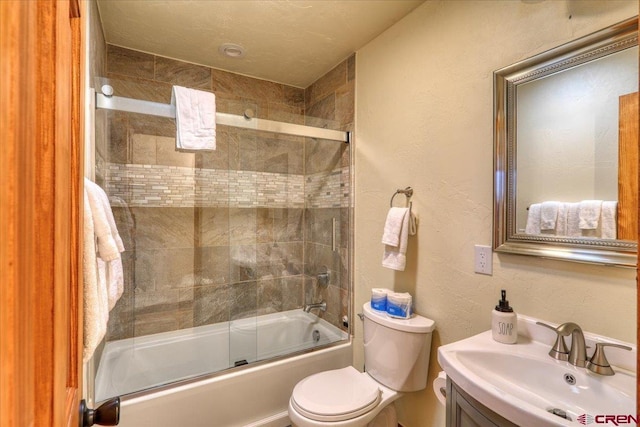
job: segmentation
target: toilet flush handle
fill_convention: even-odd
[[[364,314],[362,313],[357,313],[357,314],[361,321],[364,321]]]

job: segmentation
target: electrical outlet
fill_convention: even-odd
[[[475,272],[481,274],[492,275],[492,250],[491,246],[475,245]]]

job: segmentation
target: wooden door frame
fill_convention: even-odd
[[[84,21],[79,19],[80,3],[76,0],[2,0],[0,5],[0,133],[2,140],[0,147],[0,368],[0,426],[77,426],[79,401],[81,392],[81,308],[79,304],[81,292],[81,224],[82,156],[82,69]]]

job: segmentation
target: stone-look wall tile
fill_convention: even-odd
[[[229,169],[229,141],[233,138],[232,134],[221,126],[216,129],[216,149],[213,151],[207,151],[199,152],[195,154],[196,163],[195,164],[197,168],[208,169],[213,169],[224,170]]]
[[[230,233],[229,212],[228,208],[203,207],[196,209],[196,221],[195,234],[196,240],[195,244],[202,247],[219,246],[229,247],[230,241]]]
[[[130,286],[125,286],[125,291],[109,314],[109,319],[107,327],[106,341],[110,341],[134,337],[134,294]],[[123,262],[123,269],[128,267],[127,263]]]
[[[306,125],[315,127],[332,129],[337,130],[340,128],[340,124],[336,120],[336,93],[332,92],[319,100],[306,109],[305,122]]]
[[[178,324],[178,329],[183,329],[195,327],[194,323],[193,310],[178,310],[176,313],[176,317]]]
[[[304,262],[304,274],[311,277],[315,280],[316,276],[326,268],[330,275],[330,279],[329,284],[339,286],[339,281],[341,277],[341,261],[339,251],[333,251],[330,245],[329,246],[305,242]]]
[[[179,289],[149,290],[145,291],[137,287],[134,294],[134,314],[137,320],[143,316],[148,319],[152,316],[157,315],[158,317],[163,316],[168,313],[172,313],[179,309]]]
[[[343,303],[341,300],[342,294],[340,293],[340,289],[333,285],[319,287],[315,278],[306,277],[305,282],[305,304],[316,303],[324,300],[327,304],[327,308],[325,312],[317,311],[318,316],[337,327],[341,327],[341,320],[343,309]]]
[[[195,279],[194,276],[194,267],[196,260],[196,255],[193,248],[172,248],[170,249],[158,249],[154,250],[138,249],[136,254],[135,271],[135,280],[136,288],[145,291],[161,291],[167,289],[173,289],[193,287]]]
[[[151,80],[154,78],[154,56],[150,54],[123,48],[112,45],[107,45],[107,54],[106,69],[108,73],[112,73],[124,76],[143,78]]]
[[[184,248],[189,248],[194,246],[194,209],[190,208],[132,208],[132,213],[136,219],[136,244],[139,249]]]
[[[256,245],[256,272],[257,278],[277,278],[285,276],[289,276],[298,275],[303,273],[303,242],[291,242],[289,243],[280,243],[276,244],[266,243]]]
[[[229,284],[224,286],[205,286],[193,288],[193,322],[194,326],[199,326],[229,321],[230,317],[231,289]]]
[[[175,85],[211,91],[211,68],[157,56],[155,58],[155,80],[168,83]]]
[[[307,138],[305,142],[305,172],[307,176],[321,172],[332,172],[340,168],[341,160],[341,154],[344,149],[345,144],[337,141],[319,140]]]
[[[303,276],[304,284],[303,295],[304,305],[319,302],[324,298],[321,292],[321,290],[317,285],[317,281],[315,277],[305,275]]]
[[[342,248],[339,250],[340,260],[340,276],[339,280],[338,285],[341,289],[348,291],[349,289],[349,252],[347,248]]]
[[[250,77],[214,69],[212,69],[212,91],[223,98],[227,94],[231,94],[235,97],[247,98],[259,102],[267,102],[271,101],[284,102],[285,98],[284,89],[284,85],[263,80],[255,79]]]
[[[156,143],[156,137],[152,135],[140,134],[133,134],[131,137],[131,161],[136,164],[157,164],[156,155],[157,148]]]
[[[257,261],[256,244],[250,245],[230,246],[230,281],[234,283],[238,282],[255,281],[257,277]]]
[[[230,320],[236,320],[256,316],[257,308],[257,281],[249,281],[231,285],[230,290],[230,297],[231,301],[230,310]]]
[[[283,97],[282,104],[291,105],[289,106],[295,107],[303,111],[305,107],[305,90],[300,88],[284,85],[283,86]]]
[[[225,285],[231,282],[230,265],[230,254],[229,247],[225,246],[216,246],[212,247],[197,248],[195,252],[195,262],[192,268],[192,274],[194,275],[193,286],[204,286]]]
[[[291,276],[280,278],[282,285],[282,310],[284,311],[302,308],[304,304],[304,275],[298,275],[296,276]]]
[[[338,246],[342,249],[349,249],[349,237],[351,228],[350,219],[350,207],[341,207],[340,210],[340,220],[339,227],[340,237],[338,240]]]
[[[305,90],[305,100],[307,109],[326,96],[327,94],[335,92],[337,88],[338,88],[347,82],[347,60],[345,60],[315,82]]]
[[[303,231],[304,217],[304,209],[287,209],[285,212],[286,221],[284,218],[280,221],[274,221],[274,238],[276,242],[281,241],[303,241],[304,237]]]
[[[256,156],[255,171],[288,174],[304,174],[304,154],[303,150],[304,146],[298,141],[291,141],[272,138],[261,138],[256,144]]]
[[[267,119],[286,123],[301,124],[301,125],[305,123],[304,109],[300,107],[279,103],[269,103],[268,106]]]
[[[144,134],[175,138],[176,134],[175,119],[130,113],[128,115],[128,123],[129,133]]]
[[[132,290],[139,289],[142,291],[147,291],[152,292],[155,288],[155,277],[156,275],[153,267],[156,259],[155,254],[155,250],[149,249],[138,249],[135,250],[135,263],[131,272],[133,277],[132,286]]]
[[[302,241],[304,237],[303,234],[303,215],[304,211],[301,209],[281,209],[257,208],[257,240],[259,243],[274,242],[283,242]]]
[[[107,161],[109,154],[109,110],[97,109],[95,111],[95,122],[94,126],[95,130],[95,157],[103,162]],[[97,165],[99,160],[95,160]]]
[[[157,137],[156,141],[157,151],[156,155],[157,157],[157,164],[161,165],[174,166],[193,168],[195,167],[195,154],[191,152],[182,152],[176,150],[176,142],[175,137]]]
[[[337,297],[327,294],[348,286],[347,255],[349,225],[344,222],[342,209],[338,223],[340,251],[333,252],[320,223],[326,220],[328,211],[313,212],[313,208],[348,208],[343,196],[349,192],[349,173],[342,144],[218,126],[218,150],[211,153],[198,153],[185,165],[183,153],[175,153],[175,125],[173,120],[138,114],[107,112],[117,118],[108,124],[110,146],[100,162],[107,178],[105,185],[112,200],[122,200],[132,206],[130,212],[137,228],[128,236],[129,278],[125,278],[125,295],[113,313],[122,319],[133,318],[128,328],[110,327],[110,335],[124,337],[220,322],[273,311],[300,308],[304,302],[339,299],[344,307],[330,309],[327,318],[338,325],[348,301],[347,290]],[[253,109],[257,117],[296,123],[304,122],[304,112],[316,116],[318,125],[343,129],[352,125],[352,103],[354,56],[341,64],[306,90],[155,57],[154,77],[136,64],[146,56],[125,51],[111,57],[112,65],[120,64],[106,73],[118,95],[166,103],[170,101],[172,83],[212,90],[216,93],[218,111],[241,115],[247,107]],[[155,158],[150,152],[146,159],[133,135],[144,134],[156,140]],[[317,290],[315,275],[323,265],[328,267],[332,277],[329,289]],[[120,208],[118,223],[126,223],[126,209]],[[304,226],[307,214],[313,222]],[[309,195],[305,201],[305,186]]]
[[[136,287],[134,294],[134,298],[135,314],[145,314],[165,311],[168,312],[179,309],[179,289],[167,289],[146,291]]]
[[[329,285],[326,289],[326,295],[327,309],[325,313],[324,319],[332,324],[337,326],[341,323],[340,320],[342,309],[342,304],[340,290],[337,286]]]
[[[256,171],[257,151],[258,142],[254,132],[248,130],[238,129],[235,132],[236,136],[229,140],[229,170],[248,171]]]
[[[99,12],[97,5],[97,2],[89,2],[87,11],[89,15],[88,19],[91,30],[89,33],[89,50],[89,68],[90,86],[95,88],[94,82],[96,77],[100,77],[104,76],[105,70],[106,52],[107,46],[104,38],[104,34]]]
[[[217,112],[238,115],[244,115],[247,110],[252,110],[254,114],[254,117],[260,118],[264,118],[265,112],[262,111],[262,105],[258,105],[257,101],[227,93],[222,93],[216,92],[216,108]],[[217,129],[223,129],[234,130],[238,128],[221,125]]]
[[[154,310],[153,312],[141,313],[136,312],[135,321],[134,320],[135,335],[137,337],[175,330],[179,329],[180,324],[179,317],[179,311],[177,310],[164,311],[160,310]]]
[[[249,208],[245,209],[239,208],[229,208],[229,229],[230,243],[234,245],[243,245],[256,243],[256,209]]]
[[[258,315],[264,315],[279,312],[283,310],[283,286],[280,278],[275,279],[269,278],[267,279],[261,279],[257,281],[257,311]]]
[[[341,166],[343,170],[343,177],[341,180],[342,184],[348,187],[350,186],[351,178],[349,171],[351,166],[351,159],[350,155],[351,153],[351,146],[350,144],[342,150],[341,162]],[[351,129],[350,129],[352,125],[348,125],[345,131],[352,132],[351,137],[353,141],[356,137]]]
[[[341,213],[340,209],[330,209],[307,209],[305,213],[306,223],[305,231],[306,241],[328,246],[332,246],[333,234],[333,220],[336,219],[336,241],[340,242],[340,228],[339,224],[341,219]]]
[[[285,214],[283,209],[257,208],[256,211],[256,239],[257,243],[275,242],[275,221],[281,221]]]
[[[109,153],[104,158],[109,162],[123,164],[129,162],[129,132],[128,128],[129,124],[128,118],[126,113],[115,111],[109,111],[107,117],[108,123],[106,136],[107,140],[106,145]]]
[[[355,115],[354,113],[355,103],[355,91],[354,89],[355,81],[352,80],[339,88],[335,93],[335,113],[334,118],[340,125],[343,130],[345,125],[353,123]]]

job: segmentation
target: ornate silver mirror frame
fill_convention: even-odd
[[[630,267],[636,267],[637,242],[632,241],[558,237],[518,233],[516,227],[516,152],[517,148],[516,133],[516,92],[518,85],[548,76],[628,48],[638,45],[638,18],[633,18],[571,42],[494,72],[494,228],[493,247],[498,252],[502,252],[573,261]]]

